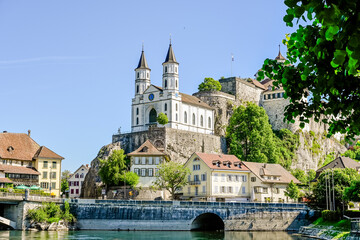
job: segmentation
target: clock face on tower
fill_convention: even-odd
[[[150,93],[152,94],[149,94],[148,98],[150,101],[154,100],[154,94]]]

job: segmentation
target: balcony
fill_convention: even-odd
[[[201,183],[202,182],[198,180],[196,181],[190,181],[188,182],[190,186],[191,185],[200,185]]]

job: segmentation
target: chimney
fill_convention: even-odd
[[[32,130],[28,130],[28,135],[30,138],[31,131]]]

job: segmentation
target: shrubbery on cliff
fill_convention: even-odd
[[[32,209],[29,210],[27,216],[32,222],[41,223],[49,223],[58,222],[61,220],[63,220],[68,223],[72,223],[76,221],[76,218],[70,213],[70,209],[69,204],[66,200],[64,203],[64,209],[62,210],[59,205],[53,202],[46,202],[42,203],[42,206]]]
[[[221,85],[219,81],[215,80],[212,78],[205,78],[203,82],[199,85],[198,90],[201,91],[221,91],[222,86]]]

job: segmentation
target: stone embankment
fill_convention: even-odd
[[[317,226],[310,224],[312,225],[306,226],[302,226],[299,230],[298,234],[302,236],[311,238],[320,239],[324,239],[328,240],[333,239],[342,239],[351,240],[360,239],[359,237],[349,236],[349,232],[345,232],[336,228],[332,226]]]
[[[75,229],[74,226],[70,225],[63,221],[58,221],[60,222],[46,223],[37,223],[35,222],[30,224],[30,226],[25,230],[34,231],[64,231],[73,230]]]

